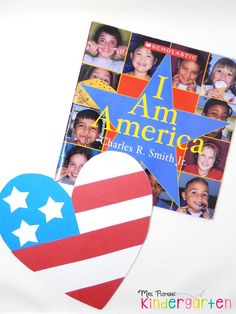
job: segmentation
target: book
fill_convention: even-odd
[[[208,52],[139,34],[96,22],[92,22],[90,29],[70,111],[56,172],[55,180],[63,184],[74,185],[81,168],[91,157],[109,150],[120,151],[131,155],[141,163],[149,178],[153,193],[153,205],[197,217],[213,219],[220,190],[235,123],[236,107],[236,60]]]

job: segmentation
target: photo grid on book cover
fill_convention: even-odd
[[[80,170],[90,158],[105,151],[113,145],[122,145],[115,142],[114,132],[106,129],[105,122],[100,119],[95,127],[93,123],[98,119],[101,113],[97,105],[89,96],[80,83],[123,95],[138,98],[167,53],[171,56],[172,87],[174,108],[180,110],[222,121],[228,122],[228,126],[212,132],[201,137],[204,142],[201,153],[194,152],[194,141],[187,143],[186,150],[177,149],[178,177],[180,202],[178,206],[160,184],[150,170],[142,164],[150,180],[153,193],[153,205],[198,217],[213,218],[234,128],[236,112],[236,64],[234,59],[229,58],[200,50],[134,33],[108,25],[92,22],[73,99],[56,173],[55,180],[65,184],[74,185]],[[193,193],[202,194],[200,199],[193,201]],[[129,153],[130,148],[123,145],[120,150]]]

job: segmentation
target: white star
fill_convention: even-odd
[[[10,195],[2,199],[8,203],[10,207],[11,213],[15,211],[16,210],[21,207],[22,208],[28,208],[26,201],[27,195],[28,197],[29,192],[21,192],[15,187],[14,186]]]
[[[64,204],[64,202],[58,202],[54,201],[51,197],[49,197],[47,203],[43,206],[39,208],[39,212],[40,210],[46,217],[46,222],[48,222],[53,219],[56,218],[63,218],[61,211]]]
[[[31,225],[27,224],[23,219],[21,222],[20,228],[17,229],[12,232],[15,235],[19,238],[20,244],[22,247],[25,243],[30,242],[38,242],[37,238],[35,234],[39,226],[40,225]]]

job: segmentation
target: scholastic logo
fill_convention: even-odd
[[[168,309],[181,310],[187,309],[188,310],[214,310],[214,311],[223,309],[228,310],[232,308],[232,303],[231,299],[219,298],[215,299],[210,297],[203,297],[204,291],[196,296],[187,293],[167,292],[163,292],[160,290],[153,291],[143,290],[138,290],[139,297],[139,305],[142,310],[164,310]]]
[[[146,41],[144,44],[144,47],[150,50],[166,54],[170,54],[172,56],[196,62],[197,60],[197,55],[184,51],[172,48],[149,42]]]

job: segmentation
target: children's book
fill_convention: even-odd
[[[235,122],[236,108],[236,60],[171,42],[142,35],[104,24],[93,22],[90,29],[68,120],[55,178],[61,184],[74,185],[81,168],[89,159],[108,150],[124,152],[138,160],[145,170],[152,187],[153,205],[173,211],[207,219],[213,218],[224,173]]]

